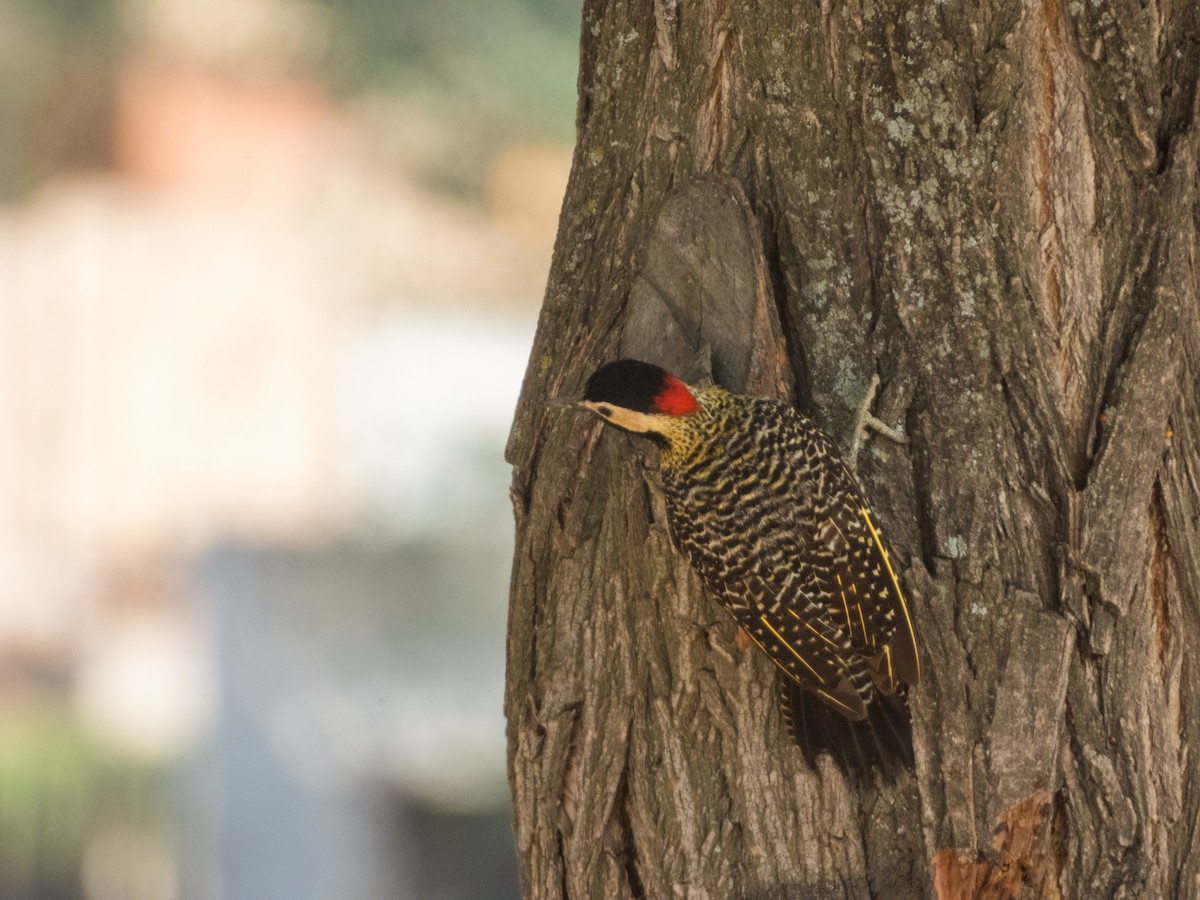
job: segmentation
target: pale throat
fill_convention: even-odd
[[[638,412],[603,402],[580,401],[579,405],[587,409],[606,422],[632,433],[650,436],[662,441],[663,461],[668,462],[681,451],[689,448],[694,438],[686,417]]]

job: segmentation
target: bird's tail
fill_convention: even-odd
[[[826,752],[847,775],[862,776],[877,768],[890,781],[902,771],[913,768],[912,727],[904,694],[889,696],[877,693],[867,705],[868,717],[862,721],[851,721],[788,677],[779,676],[780,706],[786,730],[802,751],[810,765],[815,765],[818,756]]]

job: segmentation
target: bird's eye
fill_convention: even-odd
[[[606,418],[610,418],[612,416],[613,412],[612,408],[602,405],[597,408],[597,412],[602,416]]]

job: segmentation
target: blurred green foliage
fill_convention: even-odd
[[[140,766],[101,748],[83,734],[70,706],[60,701],[32,704],[7,703],[0,712],[0,897],[79,897],[80,871],[89,838],[103,829],[117,828],[148,833],[170,834],[170,774],[165,768]]]
[[[334,89],[344,96],[365,94],[395,97],[414,107],[439,132],[431,142],[405,132],[405,124],[384,110],[372,120],[379,148],[390,163],[407,168],[437,190],[469,200],[481,198],[489,162],[495,153],[513,142],[537,141],[570,144],[573,140],[580,4],[577,0],[324,0],[335,22],[330,75]]]
[[[424,97],[431,108],[448,113],[467,111],[509,120],[509,127],[569,140],[574,106],[580,3],[576,0],[323,0],[332,15],[338,49],[334,85],[346,91],[378,90]]]
[[[318,16],[317,46],[292,48],[296,59],[272,59],[268,67],[327,86],[335,97],[349,104],[370,97],[368,130],[379,139],[386,162],[404,165],[439,189],[470,198],[478,194],[490,156],[513,141],[571,142],[573,134],[580,0],[297,0]],[[144,20],[154,4],[112,0],[0,0],[0,201],[17,199],[57,172],[102,167],[112,163],[115,85],[123,55],[144,50],[170,55],[181,52],[178,46],[153,47],[154,33]],[[415,112],[438,133],[437,139],[422,145],[403,121]],[[217,59],[218,66],[236,75],[239,65],[254,73],[254,59]],[[264,43],[274,53],[288,53],[265,36]]]
[[[111,163],[115,63],[120,51],[121,29],[115,0],[0,0],[0,200],[9,200],[28,192],[40,181],[63,169],[96,168]]]

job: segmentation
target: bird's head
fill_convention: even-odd
[[[591,377],[579,405],[594,413],[605,421],[626,431],[648,437],[663,446],[670,445],[672,435],[677,433],[686,418],[700,409],[700,405],[692,390],[681,380],[658,366],[636,360],[622,359],[602,366]]]

